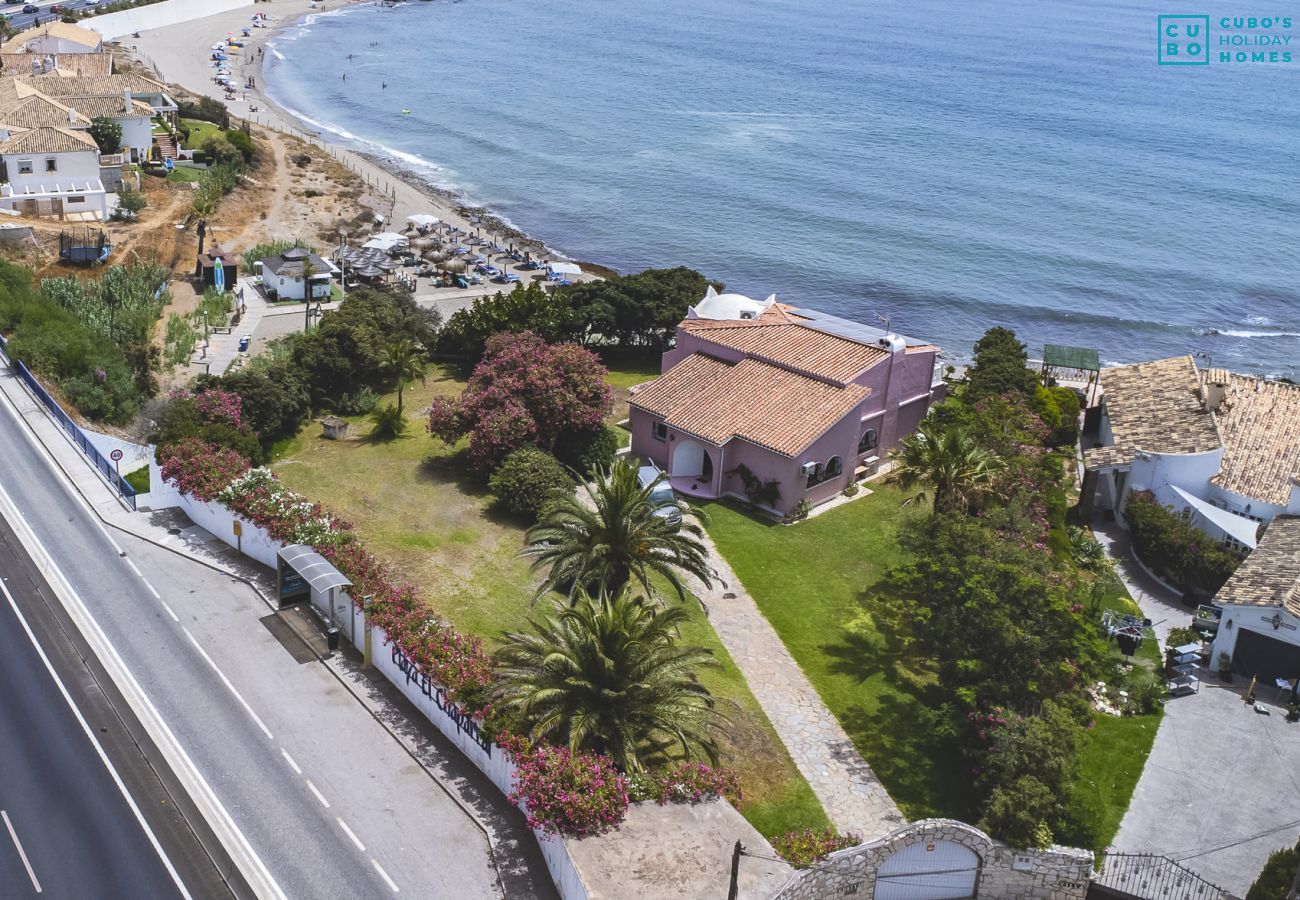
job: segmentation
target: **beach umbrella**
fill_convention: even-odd
[[[461,259],[447,259],[440,266],[447,271],[456,273],[465,272],[468,267],[465,261]]]
[[[417,250],[427,250],[435,246],[435,242],[433,240],[426,238],[417,238],[411,242],[411,247]]]
[[[355,270],[354,274],[364,278],[374,278],[382,276],[384,274],[383,270],[375,266],[363,266]]]

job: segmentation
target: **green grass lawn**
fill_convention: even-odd
[[[931,673],[891,654],[862,601],[866,589],[903,559],[895,539],[900,523],[918,512],[901,506],[902,495],[892,486],[876,483],[872,494],[788,528],[757,519],[730,503],[707,504],[710,534],[808,677],[907,817],[948,816],[971,820],[974,797],[956,744],[931,730],[926,710],[943,700],[943,692]],[[1098,723],[1086,733],[1078,785],[1097,814],[1102,847],[1113,836],[1130,798],[1159,723],[1160,715],[1119,719],[1098,715]],[[1101,602],[1117,608],[1137,609],[1117,585]],[[1140,651],[1139,662],[1155,665],[1159,651],[1148,643]]]
[[[189,129],[190,136],[184,143],[185,147],[192,149],[201,148],[204,141],[211,136],[219,136],[223,134],[222,130],[216,124],[200,120],[190,119],[181,119],[180,124]]]
[[[121,476],[138,494],[148,493],[150,490],[150,471],[147,465]]]
[[[419,413],[435,396],[457,395],[465,383],[451,368],[432,366],[425,384],[414,383],[405,393],[408,434],[387,444],[364,440],[371,427],[365,416],[351,417],[353,440],[329,441],[320,438],[320,426],[311,422],[295,437],[276,445],[272,467],[287,486],[323,503],[352,523],[370,550],[419,588],[432,609],[459,628],[482,637],[489,646],[498,644],[503,631],[525,627],[537,581],[518,555],[525,531],[519,522],[494,510],[491,496],[467,469],[463,450],[450,450],[425,432]],[[724,763],[738,771],[745,797],[739,808],[758,829],[769,836],[798,828],[829,824],[819,802],[793,763],[734,663],[696,604],[683,637],[713,650],[723,669],[702,675],[729,720],[723,736]],[[618,370],[611,374],[611,384],[632,384],[645,379],[640,371]]]

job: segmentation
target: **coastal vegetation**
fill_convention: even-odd
[[[1245,554],[1234,552],[1209,537],[1192,523],[1190,511],[1177,512],[1158,502],[1150,492],[1132,492],[1125,503],[1124,518],[1129,527],[1134,552],[1149,567],[1163,578],[1185,592],[1204,597],[1213,596],[1238,567]]]

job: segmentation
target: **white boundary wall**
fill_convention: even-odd
[[[252,7],[250,0],[164,0],[164,2],[89,18],[79,22],[80,26],[99,32],[105,40],[112,40],[139,32],[168,26],[203,18],[247,6]]]

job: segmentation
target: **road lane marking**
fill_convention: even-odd
[[[393,892],[398,893],[400,888],[391,878],[374,858],[371,858],[370,861],[372,865]]]
[[[306,779],[306,784],[309,789],[324,807],[328,809],[331,806],[327,800],[310,779]]]
[[[161,604],[166,611],[175,623],[180,621],[178,617],[168,604],[160,599]]]
[[[100,743],[66,688],[6,585],[0,582],[0,588],[31,643],[59,691],[93,746],[164,865],[175,884],[186,900],[192,900],[191,896],[134,800]],[[0,496],[9,501],[7,493],[0,486]],[[16,843],[17,838],[9,826]]]
[[[143,579],[144,577],[141,571],[129,557],[125,557],[125,561],[137,577]]]
[[[71,583],[35,533],[7,491],[0,482],[0,515],[6,520],[71,617],[145,729],[149,732],[194,802],[259,898],[288,899],[276,880],[126,664]],[[24,420],[10,398],[0,390],[0,403],[51,475],[59,482],[87,521],[97,526],[113,546],[117,546],[83,495]],[[120,779],[115,779],[185,897],[189,897],[161,847],[143,819]],[[108,759],[82,720],[106,765]]]
[[[335,818],[340,827],[359,850],[364,853],[366,848],[347,825],[341,817]]]
[[[157,590],[152,585],[147,579],[143,579],[143,582],[148,590],[150,591],[154,598],[161,601],[161,596]],[[165,602],[163,606],[166,606]]]
[[[182,625],[182,630],[195,648],[209,665],[214,670],[225,685],[245,709],[249,715],[268,738],[273,740],[273,735],[264,723],[199,643],[188,629]]]
[[[286,761],[296,774],[302,776],[303,771],[285,749],[281,748],[282,755]]]
[[[4,810],[0,810],[0,815],[3,819],[12,840],[19,854],[36,893],[42,893],[43,891],[8,815]]]

